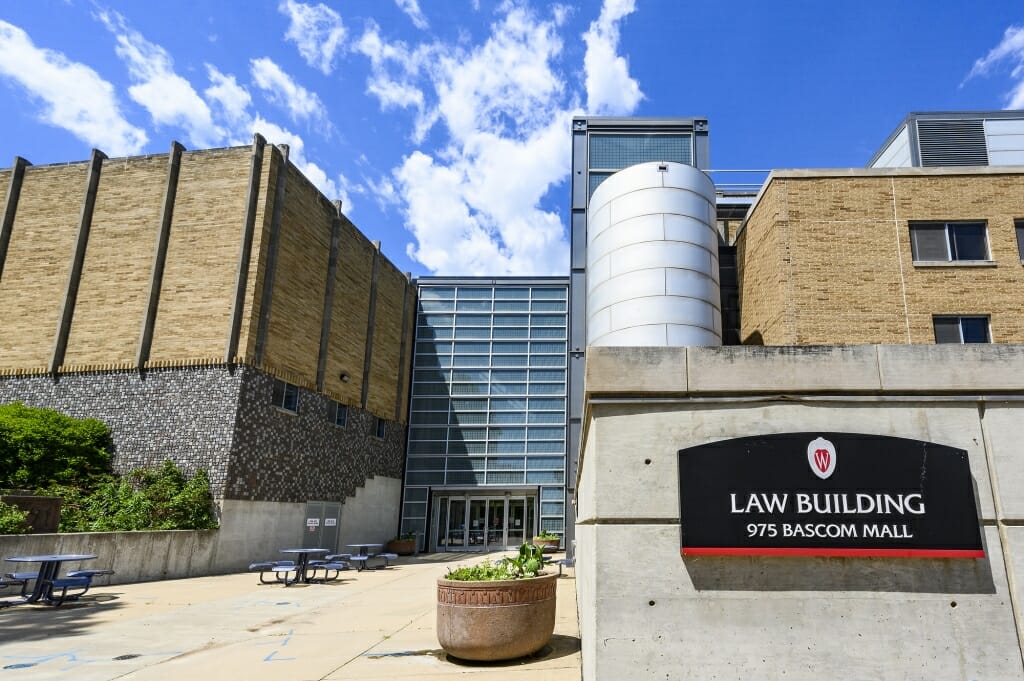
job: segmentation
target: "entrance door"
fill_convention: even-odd
[[[486,541],[486,546],[487,550],[503,550],[507,544],[505,540],[505,521],[507,517],[506,502],[504,498],[488,499]]]
[[[482,549],[486,547],[487,499],[469,499],[468,548]]]
[[[445,533],[444,542],[445,550],[453,550],[460,551],[465,550],[466,542],[466,522],[467,500],[463,498],[448,498],[447,526],[441,529]]]
[[[518,497],[491,496],[487,497],[446,496],[437,498],[435,534],[437,551],[483,551],[514,550],[534,535],[536,496]]]
[[[516,547],[520,545],[526,540],[525,534],[526,522],[526,499],[522,498],[512,498],[508,500],[507,546]]]

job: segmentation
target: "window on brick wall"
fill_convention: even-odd
[[[978,221],[972,222],[910,222],[910,230],[913,260],[919,262],[985,261],[989,260],[986,223]]]
[[[1024,262],[1024,219],[1015,220],[1016,237],[1019,255],[1022,262]]]
[[[933,320],[935,343],[990,343],[989,320],[988,316],[934,316]]]
[[[347,406],[333,400],[330,404],[329,413],[329,419],[334,425],[340,428],[345,428],[347,424]]]
[[[384,439],[386,434],[386,423],[383,419],[377,418],[375,420],[375,437],[382,439]]]
[[[298,387],[294,385],[281,380],[275,379],[274,381],[272,399],[272,405],[288,412],[297,413],[298,391]]]

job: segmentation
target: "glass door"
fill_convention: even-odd
[[[469,499],[468,548],[480,550],[485,548],[486,538],[487,506],[487,499]]]
[[[508,500],[508,506],[507,545],[512,548],[516,548],[526,540],[525,534],[526,520],[526,500],[523,498],[512,498]]]
[[[504,498],[488,500],[487,523],[487,528],[486,532],[487,540],[487,550],[502,550],[506,547],[505,534],[506,502]]]
[[[444,541],[444,550],[465,550],[466,540],[466,516],[467,504],[465,498],[450,498],[448,503],[447,524],[441,526],[445,534]]]

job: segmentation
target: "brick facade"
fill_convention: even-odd
[[[749,214],[737,238],[741,299],[741,338],[744,343],[777,345],[934,343],[933,315],[989,315],[993,342],[1024,343],[1024,269],[1015,239],[1014,220],[1024,217],[1024,170],[1001,168],[956,168],[773,172]],[[986,221],[991,264],[915,264],[911,254],[910,221],[966,221]]]

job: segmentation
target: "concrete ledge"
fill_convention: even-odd
[[[595,347],[588,347],[585,372],[585,394],[628,394],[656,392],[687,392],[687,352],[694,348],[672,347]]]
[[[1024,390],[1024,346],[994,344],[952,345],[917,345],[877,346],[879,370],[883,390],[895,392],[906,391],[942,391],[971,392]]]
[[[689,348],[687,356],[688,385],[691,393],[840,391],[847,392],[879,391],[880,387],[875,346],[859,346],[803,346],[781,347],[743,346],[704,347]]]

